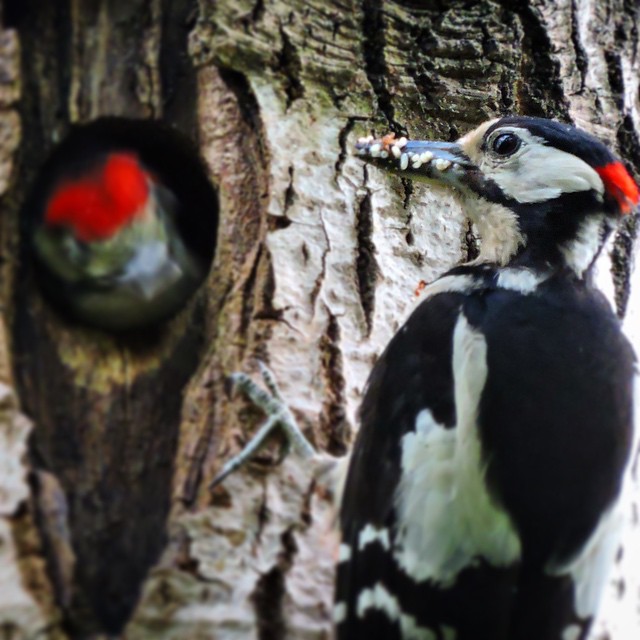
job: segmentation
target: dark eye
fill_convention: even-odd
[[[516,152],[520,146],[521,140],[514,134],[507,133],[499,135],[493,142],[492,147],[495,153],[501,156],[509,156]]]

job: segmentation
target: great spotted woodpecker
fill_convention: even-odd
[[[337,577],[335,618],[339,640],[582,640],[586,637],[617,548],[620,513],[619,499],[633,450],[633,388],[636,359],[605,297],[592,285],[592,268],[607,236],[622,216],[631,212],[639,201],[639,190],[620,161],[599,141],[574,127],[541,118],[508,117],[486,123],[454,143],[385,138],[359,140],[357,151],[366,160],[411,178],[431,180],[454,188],[481,238],[480,257],[445,274],[423,290],[423,300],[392,340],[371,373],[361,408],[361,425],[352,454],[340,511],[342,542]]]
[[[546,119],[510,117],[487,122],[455,143],[408,140],[391,135],[359,140],[356,151],[367,161],[411,178],[453,187],[482,239],[479,258],[448,271],[422,291],[422,301],[380,356],[367,383],[360,412],[360,427],[343,484],[339,522],[342,535],[338,561],[334,616],[337,640],[585,640],[617,549],[622,517],[621,491],[631,479],[631,458],[636,449],[633,421],[636,357],[606,299],[593,285],[592,267],[613,227],[639,203],[640,191],[620,161],[599,141],[576,128]],[[270,417],[243,452],[225,465],[212,484],[216,484],[254,452],[275,426],[282,426],[299,454],[327,469],[326,455],[316,454],[300,433],[268,370],[261,371],[271,395],[262,391],[243,373],[232,378]]]
[[[38,278],[45,294],[63,314],[88,325],[111,331],[125,331],[155,324],[176,313],[186,302],[206,276],[214,250],[217,224],[217,196],[197,155],[178,133],[153,122],[108,118],[73,128],[69,135],[54,151],[41,171],[25,209],[25,227]]]

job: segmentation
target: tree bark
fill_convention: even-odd
[[[306,466],[293,455],[280,462],[277,442],[212,492],[208,487],[217,470],[255,431],[262,417],[245,399],[231,393],[226,378],[234,371],[254,372],[256,358],[268,362],[296,416],[318,449],[343,456],[357,428],[356,410],[370,368],[411,307],[416,287],[476,253],[476,238],[450,194],[413,184],[365,166],[351,154],[356,137],[373,132],[454,139],[485,119],[512,112],[574,121],[616,149],[638,176],[640,161],[638,8],[628,0],[395,2],[380,0],[137,0],[5,3],[0,41],[0,172],[3,324],[0,351],[0,627],[15,638],[196,638],[329,639],[336,535],[330,501],[316,487]],[[126,340],[64,323],[41,299],[20,252],[19,206],[41,161],[72,123],[89,121],[101,115],[162,119],[196,140],[219,192],[221,214],[215,260],[204,288],[180,315],[144,341]],[[634,515],[593,638],[627,640],[639,637],[640,553],[634,496]],[[636,347],[640,350],[640,287],[632,288],[636,231],[635,217],[619,231],[599,266],[598,281],[615,304]]]

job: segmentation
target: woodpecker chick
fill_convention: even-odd
[[[197,156],[181,142],[176,142],[177,134],[154,123],[106,119],[75,129],[54,152],[42,171],[26,211],[28,235],[39,281],[45,294],[61,312],[85,324],[110,331],[125,331],[155,324],[166,319],[181,309],[205,278],[213,252],[217,214],[217,199]],[[210,245],[203,244],[203,233],[209,234]]]
[[[340,515],[342,538],[334,614],[338,639],[585,640],[618,546],[623,487],[631,481],[630,462],[635,446],[633,424],[635,356],[608,302],[592,283],[592,267],[614,225],[638,205],[639,189],[620,161],[599,140],[571,126],[538,118],[510,117],[487,122],[454,143],[386,138],[359,140],[356,150],[366,161],[409,177],[453,188],[482,238],[479,258],[442,275],[422,291],[422,301],[382,354],[369,378],[361,408],[361,424],[346,481]]]

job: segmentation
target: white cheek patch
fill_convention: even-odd
[[[541,140],[524,129],[517,128],[512,131],[523,140],[522,149],[510,158],[499,160],[490,155],[485,155],[479,166],[485,175],[495,181],[506,195],[521,203],[533,203],[550,200],[558,197],[562,194],[593,190],[602,196],[604,192],[604,185],[598,173],[588,164],[574,155],[546,145]]]

